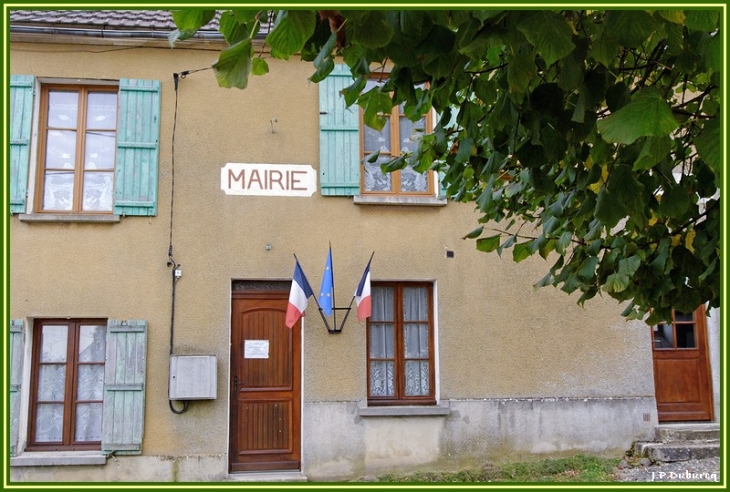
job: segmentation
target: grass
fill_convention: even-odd
[[[378,482],[506,482],[581,482],[585,483],[606,482],[614,482],[614,470],[621,459],[615,458],[601,458],[590,456],[578,455],[573,457],[513,463],[500,465],[488,464],[480,469],[469,469],[456,472],[418,472],[406,475],[388,474],[378,476]]]

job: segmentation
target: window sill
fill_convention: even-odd
[[[381,406],[375,407],[362,405],[358,407],[357,413],[359,417],[444,417],[448,416],[450,412],[450,408],[441,404],[424,406],[417,405],[407,406]]]
[[[353,202],[358,205],[390,205],[423,206],[429,206],[438,207],[445,206],[448,201],[444,198],[440,198],[433,196],[387,196],[365,195],[354,195]]]
[[[89,465],[106,465],[107,456],[100,451],[58,451],[54,452],[26,452],[14,457],[10,457],[10,467],[16,467],[45,466],[66,466]]]
[[[22,222],[47,222],[56,223],[63,222],[86,223],[117,223],[121,220],[120,215],[104,214],[33,214],[19,214],[19,220]]]

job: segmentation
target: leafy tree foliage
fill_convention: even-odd
[[[722,44],[719,10],[596,10],[318,11],[306,10],[270,11],[227,10],[220,14],[220,30],[229,44],[214,66],[220,86],[244,88],[250,76],[268,73],[267,61],[251,40],[263,34],[271,57],[285,59],[297,55],[313,64],[312,82],[322,81],[334,68],[336,56],[350,67],[354,83],[342,92],[347,104],[361,105],[367,125],[382,129],[385,113],[399,103],[414,121],[433,109],[441,116],[433,132],[422,137],[417,151],[399,156],[383,166],[387,171],[412,166],[419,171],[440,170],[453,200],[474,203],[481,213],[480,226],[466,235],[481,252],[511,253],[517,263],[537,253],[553,264],[537,286],[553,285],[569,293],[578,292],[580,304],[602,292],[627,304],[623,315],[652,323],[671,318],[671,308],[688,313],[703,303],[719,307],[720,263],[720,185],[723,153],[720,135]],[[170,42],[188,38],[215,16],[215,10],[172,11],[178,28]],[[383,71],[389,72],[388,83],[363,93],[367,77]]]

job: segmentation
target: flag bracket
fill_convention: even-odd
[[[352,301],[347,308],[337,307],[332,308],[335,315],[333,319],[333,326],[331,327],[325,314],[324,315],[324,310],[319,306],[318,309],[328,332],[332,334],[337,334],[342,333],[345,324],[351,310]],[[337,326],[336,315],[336,311],[346,311],[345,315],[340,324],[339,327]]]
[[[287,309],[286,321],[287,327],[291,328],[304,313],[307,299],[313,297],[320,315],[327,330],[331,335],[341,333],[352,309],[353,302],[357,300],[358,320],[370,317],[370,265],[375,252],[372,253],[357,289],[351,299],[347,307],[336,307],[335,302],[334,275],[332,271],[331,250],[331,245],[324,275],[322,288],[320,290],[320,297],[328,302],[323,302],[326,308],[323,308],[313,291],[294,253],[296,263],[289,300],[289,305]],[[345,314],[338,326],[337,311],[344,311]],[[328,316],[333,316],[332,323],[328,320]],[[329,274],[328,283],[325,281]],[[362,301],[367,298],[367,302]],[[364,311],[368,313],[363,315]]]

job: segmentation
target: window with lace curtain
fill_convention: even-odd
[[[38,178],[37,209],[42,212],[65,213],[113,213],[118,94],[116,86],[85,86],[43,85],[41,93],[41,130],[39,134],[39,149],[41,168]]]
[[[431,283],[413,282],[372,283],[371,299],[372,312],[367,324],[368,405],[394,405],[435,404],[435,386],[433,318],[433,287]]]
[[[361,158],[363,158],[363,171],[361,175],[361,193],[366,194],[389,195],[422,195],[429,196],[434,194],[434,171],[419,173],[411,167],[388,173],[384,173],[381,168],[382,164],[404,153],[411,152],[417,150],[419,140],[424,133],[431,131],[431,118],[430,114],[415,122],[406,117],[403,112],[403,104],[393,107],[391,113],[385,115],[387,120],[383,129],[379,131],[366,126],[361,119]],[[384,82],[376,80],[369,80],[365,87],[365,92]],[[376,152],[380,153],[373,163],[369,161],[370,156]]]
[[[107,325],[107,320],[35,320],[33,343],[28,451],[100,449],[102,437],[102,413]]]

